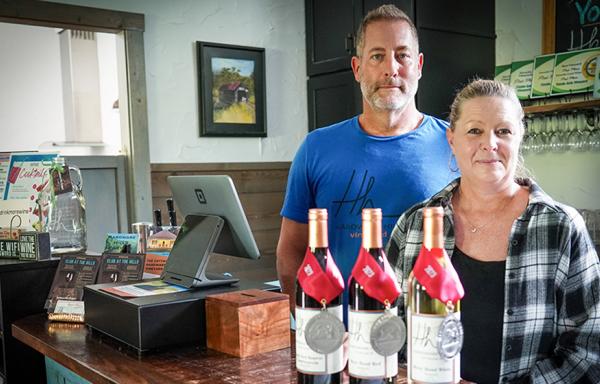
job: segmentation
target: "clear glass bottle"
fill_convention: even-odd
[[[85,202],[82,189],[83,185],[81,173],[78,168],[66,166],[64,158],[59,156],[54,159],[51,167],[50,178],[47,187],[49,191],[49,203],[48,216],[43,230],[49,232],[52,254],[76,253],[85,252],[87,248],[85,211]]]

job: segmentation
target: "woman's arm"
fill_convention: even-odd
[[[565,266],[566,275],[557,289],[557,322],[556,326],[558,334],[552,357],[538,361],[534,366],[530,376],[532,383],[600,383],[600,267],[598,257],[581,216],[575,212],[565,224],[568,229],[564,233],[562,244],[560,269]]]

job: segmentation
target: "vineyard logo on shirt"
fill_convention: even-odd
[[[375,178],[369,175],[366,169],[361,177],[357,175],[357,171],[353,170],[350,179],[345,188],[344,193],[341,199],[332,201],[334,217],[337,217],[342,211],[342,209],[348,209],[348,213],[346,214],[360,216],[363,208],[374,208],[373,201],[369,198],[369,194],[375,183]],[[358,183],[358,188],[354,185]]]
[[[376,208],[372,198],[369,195],[375,184],[375,177],[369,175],[369,171],[365,170],[361,174],[358,170],[353,170],[348,182],[344,188],[342,198],[332,201],[332,207],[331,211],[336,218],[339,214],[347,215],[349,220],[352,216],[356,217],[356,222],[341,223],[336,226],[336,230],[343,231],[348,231],[349,238],[361,238],[362,234],[360,217],[361,213],[364,208]],[[386,240],[395,224],[384,222],[382,235],[384,240]],[[390,215],[384,212],[383,218],[392,217],[396,219],[399,215],[394,213]]]

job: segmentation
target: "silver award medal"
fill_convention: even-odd
[[[383,356],[389,356],[398,352],[404,346],[406,339],[406,327],[403,321],[397,316],[387,311],[377,319],[373,324],[370,334],[370,342],[374,351]]]
[[[340,319],[325,310],[321,310],[319,314],[310,319],[307,324],[305,330],[305,337],[307,345],[316,352],[322,354],[328,354],[336,351],[342,346],[345,330],[344,325]]]
[[[437,347],[439,355],[443,358],[448,360],[453,358],[461,351],[463,343],[463,336],[464,334],[462,325],[457,316],[453,314],[448,314],[439,327],[437,338]]]

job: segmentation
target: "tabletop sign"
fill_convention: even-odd
[[[144,269],[144,254],[118,253],[103,253],[102,256],[100,268],[97,283],[133,282],[142,280]]]
[[[568,1],[562,0],[560,1],[555,1],[555,52],[561,52],[593,48],[600,46],[600,0],[572,0]]]
[[[518,98],[521,100],[529,99],[531,92],[531,88],[533,73],[533,60],[527,60],[523,61],[512,62],[511,66],[510,85],[516,90]]]
[[[18,256],[20,260],[48,260],[51,256],[50,238],[48,232],[22,232],[19,237],[19,254]]]
[[[595,48],[586,50],[560,53],[556,54],[555,65],[552,86],[552,95],[561,95],[588,92],[592,91],[596,69],[596,59],[600,54],[600,48]]]
[[[505,84],[510,85],[511,64],[506,64],[508,65],[499,65],[495,67],[495,73],[494,80],[499,81]]]
[[[62,255],[54,277],[50,291],[44,307],[50,312],[54,311],[57,300],[83,300],[84,286],[95,283],[99,268],[100,262],[100,256],[88,255]]]
[[[19,258],[19,240],[4,239],[0,241],[0,259]]]
[[[531,90],[531,98],[538,98],[550,96],[552,87],[552,81],[555,61],[555,57],[554,53],[549,55],[544,55],[535,57],[534,61],[532,85]]]

